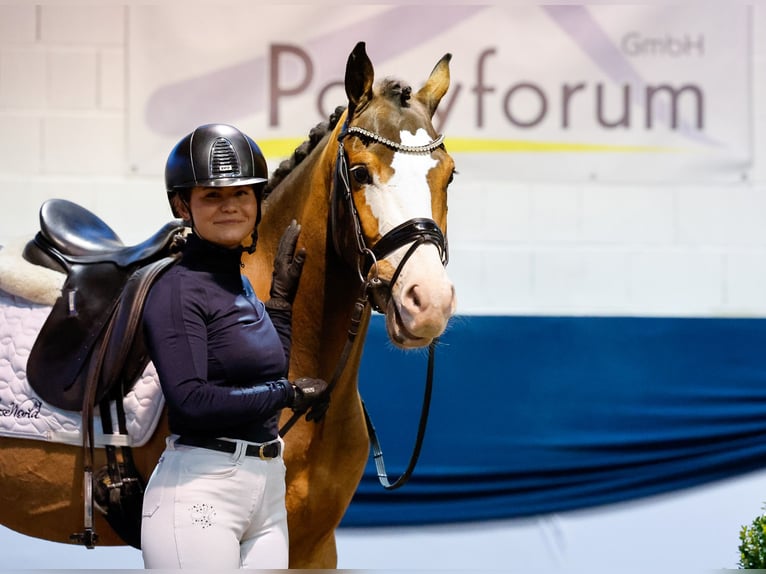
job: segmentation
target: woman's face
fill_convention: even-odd
[[[259,206],[252,186],[246,185],[233,187],[194,187],[191,192],[189,205],[193,218],[194,229],[201,238],[226,248],[235,248],[241,245],[245,239],[251,235],[256,222]]]

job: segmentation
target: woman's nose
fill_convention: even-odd
[[[237,205],[235,197],[229,197],[227,198],[223,198],[221,205],[221,209],[225,211],[231,211],[235,210]]]

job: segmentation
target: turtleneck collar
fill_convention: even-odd
[[[182,259],[183,264],[194,270],[216,273],[235,273],[238,277],[241,273],[241,259],[242,251],[238,249],[228,249],[207,241],[193,233],[187,236]]]

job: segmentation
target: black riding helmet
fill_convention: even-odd
[[[174,216],[181,217],[174,204],[173,199],[177,194],[188,205],[190,189],[198,186],[213,187],[225,187],[247,185],[253,185],[258,205],[258,213],[253,234],[252,250],[254,250],[257,236],[257,226],[261,218],[261,205],[263,185],[268,179],[268,171],[265,159],[258,145],[248,136],[236,128],[226,124],[207,124],[198,127],[178,142],[171,152],[167,160],[165,170],[165,180],[168,199]]]

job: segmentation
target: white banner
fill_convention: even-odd
[[[129,47],[130,100],[130,158],[136,174],[160,174],[170,147],[198,124],[215,121],[233,123],[254,137],[262,146],[272,164],[287,156],[315,124],[325,119],[336,106],[347,104],[342,84],[347,56],[357,41],[365,41],[378,78],[393,75],[419,87],[443,53],[452,53],[452,85],[440,107],[435,127],[445,133],[448,149],[459,156],[459,168],[489,179],[532,180],[690,181],[739,179],[752,162],[751,8],[737,3],[671,6],[633,5],[484,6],[468,5],[347,5],[343,6],[228,4],[190,5],[137,5],[131,8]]]

